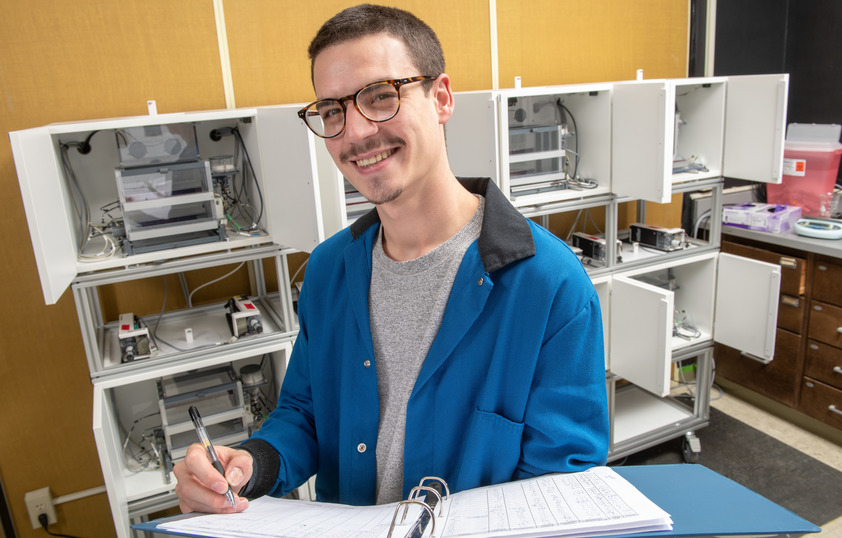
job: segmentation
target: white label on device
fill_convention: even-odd
[[[802,177],[806,175],[806,159],[787,159],[785,158],[783,162],[783,174],[785,175]]]

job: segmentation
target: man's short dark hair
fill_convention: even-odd
[[[403,42],[412,60],[419,72],[411,75],[424,75],[437,76],[445,71],[445,61],[440,42],[431,27],[410,12],[396,8],[369,4],[361,4],[341,11],[323,24],[309,45],[308,52],[311,63],[311,80],[313,73],[313,67],[316,56],[328,47],[372,34],[387,33]]]

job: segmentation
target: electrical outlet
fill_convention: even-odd
[[[57,517],[49,486],[25,493],[25,503],[29,514],[33,529],[43,528],[38,519],[39,514],[46,514],[48,525],[57,523]]]

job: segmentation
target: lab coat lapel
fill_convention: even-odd
[[[372,242],[377,226],[374,226],[346,247],[344,260],[349,286],[348,290],[351,310],[360,334],[360,339],[364,344],[370,360],[374,360],[370,321],[369,306],[368,300],[371,276]]]
[[[413,390],[413,395],[417,393],[454,350],[482,312],[493,286],[490,276],[484,269],[475,243],[467,250],[456,276],[439,330],[428,352]]]

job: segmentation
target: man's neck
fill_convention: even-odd
[[[395,200],[377,207],[383,229],[383,247],[386,254],[395,261],[406,261],[418,258],[431,251],[446,241],[464,227],[474,215],[478,207],[478,199],[468,191],[450,174],[449,179],[427,187],[427,191],[413,196],[409,193],[404,193]]]

